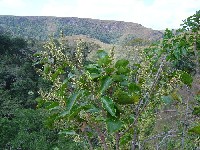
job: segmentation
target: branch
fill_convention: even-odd
[[[178,131],[176,130],[170,129],[172,130],[170,130],[166,132],[162,132],[156,135],[150,137],[143,141],[142,146],[142,148],[145,144],[147,142],[151,140],[155,140],[155,139],[163,137],[160,143],[158,144],[157,143],[157,148],[155,149],[159,149],[160,146],[158,145],[163,144],[162,143],[166,138],[171,137],[177,136],[178,135],[173,135]]]
[[[105,140],[105,135],[100,131],[98,127],[95,127],[95,129],[103,145],[104,149],[104,150],[108,150],[108,147]]]
[[[145,95],[143,100],[141,100],[136,109],[136,116],[133,123],[122,133],[120,134],[120,138],[121,137],[127,132],[136,124],[138,119],[140,115],[143,111],[147,105],[150,99],[150,95],[152,94],[157,83],[159,78],[160,78],[160,77],[162,70],[162,69],[164,66],[166,56],[164,56],[158,70],[154,81],[151,87],[149,92],[145,93],[147,94]],[[144,100],[145,100],[145,102],[142,108],[140,109],[141,106]]]
[[[116,138],[116,150],[119,150],[119,145],[120,135],[118,131],[115,136]]]
[[[86,132],[84,130],[84,135],[90,147],[90,150],[93,150],[93,146]]]
[[[176,130],[170,129],[172,130],[170,130],[166,132],[162,132],[156,135],[150,137],[145,140],[144,140],[142,145],[144,145],[144,143],[149,141],[152,140],[159,138],[160,138],[166,135],[170,135],[171,133],[175,133],[178,131]]]

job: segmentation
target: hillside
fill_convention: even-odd
[[[163,35],[163,33],[159,31],[154,30],[145,27],[140,24],[128,22],[118,21],[114,21],[102,20],[82,18],[68,17],[52,17],[22,16],[0,16],[0,32],[8,32],[14,35],[23,37],[24,38],[31,38],[39,40],[44,40],[48,39],[49,35],[54,34],[55,37],[59,37],[60,31],[63,31],[64,35],[68,36],[75,35],[86,35],[89,37],[97,39],[102,42],[107,43],[120,44],[126,41],[130,41],[138,38],[147,41],[152,41],[160,39]]]

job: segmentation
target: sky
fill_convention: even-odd
[[[197,11],[200,10],[200,0],[0,0],[0,15],[30,16],[47,16],[68,17],[91,18],[95,19],[108,20],[113,20],[131,22],[142,24],[143,26],[157,30],[163,30],[167,28],[172,29],[179,28],[183,20],[192,15]]]

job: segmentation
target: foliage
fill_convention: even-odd
[[[0,145],[0,149],[44,149],[48,150],[59,145],[60,149],[65,149],[61,147],[73,147],[78,150],[78,146],[69,138],[59,137],[56,130],[51,130],[47,129],[44,125],[45,116],[48,115],[44,109],[36,109],[37,101],[36,103],[35,99],[38,95],[37,91],[41,88],[48,91],[50,83],[44,80],[37,75],[32,65],[33,61],[31,56],[33,52],[34,45],[31,44],[31,46],[24,40],[20,38],[14,38],[8,35],[3,35],[3,33],[0,37],[0,138],[1,136]]]
[[[64,34],[69,36],[74,35],[86,35],[89,37],[97,39],[105,43],[120,43],[126,39],[128,33],[133,36],[137,38],[147,39],[151,39],[153,41],[161,38],[162,34],[161,32],[145,28],[141,25],[134,23],[129,23],[118,21],[107,21],[92,19],[80,18],[70,17],[66,18],[56,17],[33,17],[7,16],[0,16],[0,23],[1,21],[0,29],[1,27],[6,31],[18,36],[20,36],[26,39],[36,39],[40,41],[48,40],[49,35],[53,35],[57,38],[59,38],[60,32],[62,30]]]
[[[189,98],[179,96],[179,91],[184,84],[187,90],[193,86],[193,80],[195,81],[191,75],[199,75],[199,50],[200,46],[199,27],[199,10],[193,16],[189,17],[184,21],[183,28],[175,32],[167,29],[162,40],[150,46],[138,55],[138,60],[131,62],[126,59],[116,59],[113,48],[109,54],[103,50],[97,51],[96,57],[92,61],[88,61],[88,54],[91,48],[85,43],[80,41],[75,50],[70,48],[66,42],[62,38],[58,40],[52,39],[46,43],[39,53],[35,54],[34,63],[36,69],[44,79],[38,76],[32,66],[32,56],[33,51],[34,41],[29,41],[29,44],[24,40],[20,38],[14,38],[7,35],[0,35],[0,107],[1,111],[0,126],[0,147],[4,149],[90,149],[135,149],[155,149],[155,144],[157,149],[199,149],[199,94],[197,93],[195,102],[189,102]],[[175,107],[180,116],[177,120],[177,128],[165,122],[165,127],[163,133],[158,133],[159,128],[155,128],[158,121],[158,115],[162,110],[163,107],[168,107],[172,105]],[[99,34],[99,31],[91,31],[84,28],[74,28],[73,34],[89,34],[93,37],[97,37],[103,41],[108,43],[114,41],[122,35],[118,34]],[[137,39],[131,44],[139,44],[143,39]],[[63,33],[69,32],[70,25]],[[46,28],[42,28],[40,33],[44,32]],[[37,34],[31,31],[31,35]],[[21,33],[26,35],[26,33],[19,31]],[[39,89],[40,97],[37,92]],[[129,35],[131,39],[133,35]],[[193,108],[191,112],[190,107]]]
[[[79,138],[82,139],[86,138],[91,150],[95,146],[90,139],[98,137],[98,146],[107,149],[118,149],[132,146],[134,150],[138,142],[142,141],[147,136],[151,135],[151,130],[146,130],[152,128],[155,121],[155,109],[162,105],[162,98],[170,96],[172,100],[178,100],[173,96],[177,94],[173,92],[178,84],[185,84],[191,86],[192,80],[191,76],[186,72],[173,67],[173,63],[185,54],[177,52],[181,50],[175,48],[180,41],[173,39],[175,36],[171,31],[166,30],[164,38],[159,45],[145,50],[145,54],[141,56],[144,61],[139,64],[132,64],[138,68],[129,66],[129,61],[124,59],[113,62],[113,56],[108,55],[105,51],[101,50],[97,51],[97,61],[87,64],[83,61],[80,47],[78,46],[75,59],[68,55],[68,50],[61,46],[59,48],[54,41],[46,42],[45,49],[39,54],[37,54],[38,60],[44,67],[40,70],[41,75],[46,79],[52,82],[52,87],[48,92],[40,91],[41,97],[40,104],[50,111],[50,115],[48,121],[50,127],[60,128],[62,134],[70,135],[74,135],[75,139]]]

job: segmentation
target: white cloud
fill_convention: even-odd
[[[200,7],[200,0],[139,0],[42,0],[44,1],[38,0],[29,1],[27,0],[0,0],[0,10],[3,10],[4,13],[12,10],[13,15],[21,15],[32,15],[51,16],[70,17],[91,18],[109,20],[115,20],[133,22],[142,24],[144,26],[149,27],[155,29],[164,29],[168,27],[171,28],[178,28],[182,21],[182,20],[195,13]],[[26,11],[23,11],[22,6],[24,9],[26,5]],[[32,8],[30,4],[34,4]]]
[[[153,4],[152,5],[148,7],[143,7],[142,5],[142,11],[140,11],[141,15],[142,16],[135,16],[137,19],[137,21],[144,25],[157,29],[163,29],[168,27],[171,28],[178,28],[180,24],[181,24],[183,19],[185,19],[189,16],[195,13],[195,11],[199,9],[200,7],[200,1],[194,0],[189,0],[191,1],[185,0],[155,0]],[[143,15],[144,19],[141,18]],[[139,12],[139,10],[135,10],[138,12]]]
[[[117,20],[133,22],[139,23],[145,26],[150,27],[154,29],[164,29],[168,27],[171,28],[178,28],[182,21],[184,19],[191,15],[200,8],[200,1],[198,0],[155,0],[148,5],[142,0],[84,0],[74,0],[74,5],[69,4],[67,0],[62,3],[58,0],[51,0],[43,9],[41,15],[61,16],[89,18],[107,19],[112,20]]]
[[[16,8],[20,8],[25,6],[25,4],[23,0],[0,0],[0,6],[3,8],[9,8],[7,9],[11,8],[9,9]]]

